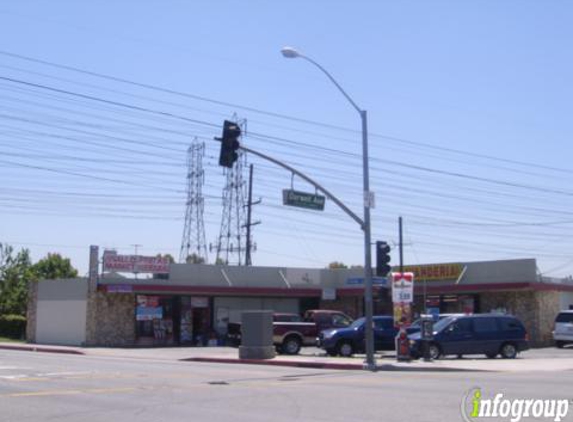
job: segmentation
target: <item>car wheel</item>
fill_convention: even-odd
[[[565,342],[563,341],[555,341],[555,346],[558,348],[563,348],[565,346]]]
[[[512,359],[516,357],[518,352],[517,349],[516,345],[512,343],[507,343],[503,344],[500,350],[500,352],[501,356],[505,359]]]
[[[440,348],[437,344],[433,343],[431,343],[428,347],[428,353],[431,359],[434,360],[441,358],[442,352]]]
[[[341,342],[338,346],[338,354],[343,357],[351,357],[354,351],[353,348],[352,344],[348,342]]]
[[[497,353],[487,353],[485,354],[488,359],[494,359],[497,355]]]
[[[295,355],[299,353],[301,346],[301,341],[298,337],[294,336],[288,336],[283,342],[281,349],[284,354],[291,355]]]

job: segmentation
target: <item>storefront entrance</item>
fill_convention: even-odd
[[[179,296],[136,295],[136,313],[135,317],[136,329],[136,345],[143,346],[203,345],[207,345],[211,332],[210,303],[209,298],[203,297]]]
[[[467,314],[478,313],[480,312],[479,300],[479,295],[471,294],[462,295],[446,294],[441,295],[429,295],[425,297],[425,304],[423,296],[415,296],[415,313],[419,315],[424,313],[435,314],[440,314],[463,313]]]

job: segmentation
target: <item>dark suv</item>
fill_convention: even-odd
[[[515,358],[518,353],[529,348],[528,335],[522,323],[515,316],[492,314],[477,314],[465,316],[454,316],[438,321],[434,326],[433,340],[429,343],[429,353],[431,358],[435,359],[445,355],[456,355],[460,357],[466,354],[484,354],[489,358],[494,358],[499,354],[504,358]],[[422,344],[419,332],[409,336],[412,357],[420,357],[422,353]]]
[[[365,349],[365,318],[359,318],[346,328],[339,328],[320,331],[317,341],[318,347],[323,348],[329,355],[333,356],[338,355],[348,357],[355,353],[363,353]],[[376,350],[391,350],[395,349],[395,338],[398,330],[394,327],[393,316],[373,316],[373,322],[374,346]]]

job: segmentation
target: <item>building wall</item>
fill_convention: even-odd
[[[560,293],[555,291],[539,291],[535,293],[536,299],[539,309],[538,317],[539,329],[539,344],[548,346],[553,344],[553,339],[552,332],[554,328],[555,319],[560,309]]]
[[[561,292],[560,297],[560,310],[566,310],[573,309],[573,292]]]
[[[37,311],[36,342],[43,344],[53,344],[79,346],[85,344],[86,312],[86,300],[51,300],[47,301],[39,301]]]
[[[517,260],[507,260],[467,263],[467,269],[461,281],[461,284],[477,284],[500,283],[537,282],[537,268],[535,259],[519,259]]]
[[[32,315],[33,321],[29,328],[30,331],[35,328],[35,334],[30,334],[30,339],[35,342],[47,344],[80,345],[85,344],[86,332],[87,281],[83,279],[70,279],[68,280],[44,280],[37,283],[35,315]]]
[[[86,332],[86,345],[93,346],[132,346],[135,342],[135,295],[120,293],[114,294],[99,292],[95,292],[89,296],[88,313],[89,317]]]
[[[26,338],[27,342],[32,343],[36,343],[37,317],[38,286],[38,282],[32,282],[29,286],[28,296],[27,311],[27,315]]]
[[[334,300],[320,300],[320,309],[335,310],[340,311],[346,314],[355,319],[364,316],[363,298],[354,296],[345,296],[337,298],[334,302]]]
[[[295,298],[266,298],[224,297],[218,297],[214,299],[215,316],[224,314],[223,308],[228,311],[229,322],[241,322],[241,312],[247,310],[271,310],[275,312],[294,313],[299,313],[299,299]],[[217,320],[214,325],[217,326]]]
[[[516,292],[502,292],[482,293],[479,295],[481,312],[502,312],[514,315],[520,319],[524,324],[529,334],[532,346],[544,346],[552,344],[552,333],[555,317],[559,309],[559,292],[551,291],[520,291]]]

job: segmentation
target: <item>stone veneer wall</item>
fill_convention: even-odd
[[[508,313],[516,316],[523,322],[530,336],[530,345],[538,347],[546,346],[552,344],[552,333],[555,317],[559,309],[559,292],[553,291],[520,291],[518,292],[500,292],[484,293],[480,294],[480,311],[483,313],[498,310],[504,310]]]
[[[556,291],[540,291],[535,293],[538,298],[539,310],[539,330],[540,336],[539,340],[542,345],[553,345],[553,337],[552,332],[554,329],[555,319],[560,309],[560,292]]]
[[[86,335],[86,346],[101,346],[110,347],[133,346],[135,343],[135,299],[134,294],[94,292],[89,294],[87,310]]]
[[[38,282],[32,281],[34,282],[30,282],[28,289],[27,314],[26,337],[27,342],[32,343],[36,342],[37,313],[38,295]]]

